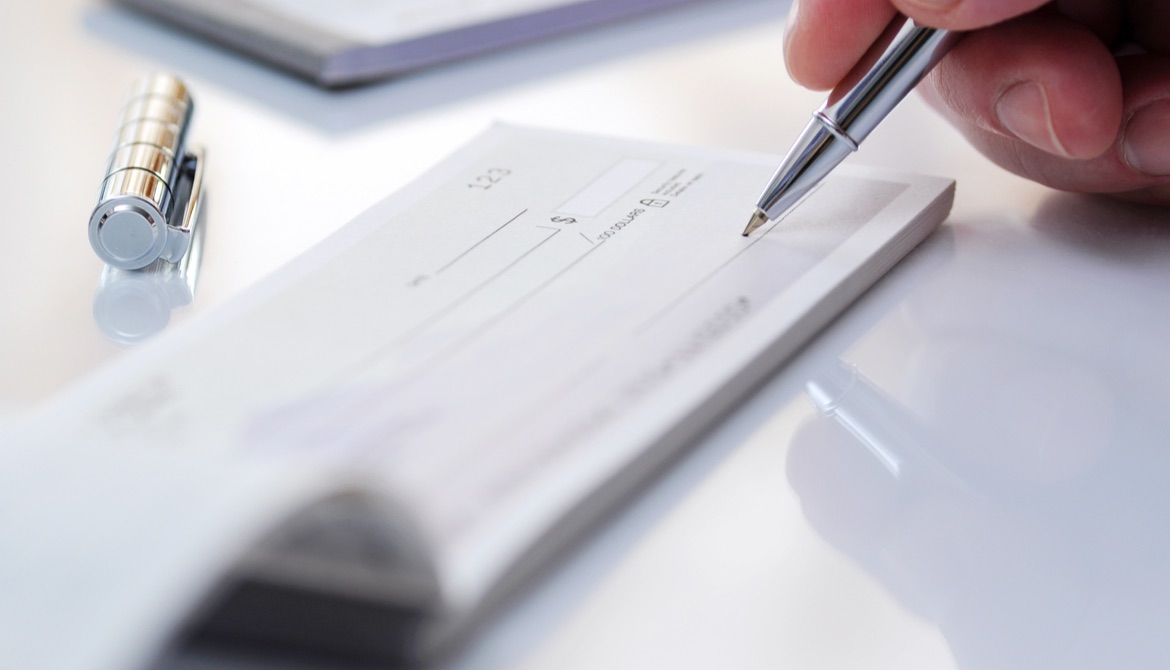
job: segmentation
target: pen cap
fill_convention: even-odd
[[[107,264],[122,269],[135,269],[144,267],[163,255],[168,243],[168,224],[183,214],[176,205],[177,185],[185,151],[185,140],[193,109],[193,103],[184,84],[173,75],[153,74],[135,82],[121,112],[111,154],[106,167],[97,204],[89,220],[89,240],[95,251]]]

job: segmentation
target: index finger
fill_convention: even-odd
[[[785,63],[790,75],[798,83],[814,90],[825,90],[833,87],[853,68],[894,17],[896,10],[889,0],[792,0],[784,43]]]

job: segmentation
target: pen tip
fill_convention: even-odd
[[[766,214],[761,210],[757,209],[753,214],[742,234],[744,237],[748,237],[756,230],[768,222],[769,220]]]

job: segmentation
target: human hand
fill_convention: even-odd
[[[922,89],[928,100],[986,156],[1014,173],[1062,190],[1110,194],[1142,202],[1170,205],[1170,2],[1161,0],[833,0],[794,0],[784,46],[788,71],[800,85],[828,90],[844,78],[898,11],[925,25],[969,32],[931,74]]]

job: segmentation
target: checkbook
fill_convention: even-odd
[[[939,225],[953,202],[952,180],[857,168],[840,169],[789,213],[749,238],[740,236],[744,214],[777,162],[774,156],[662,145],[498,125],[239,298],[149,343],[61,396],[16,432],[0,459],[0,531],[17,551],[0,554],[0,666],[116,670],[145,667],[183,632],[412,661],[432,659],[468,636],[557,555],[719,419]]]

